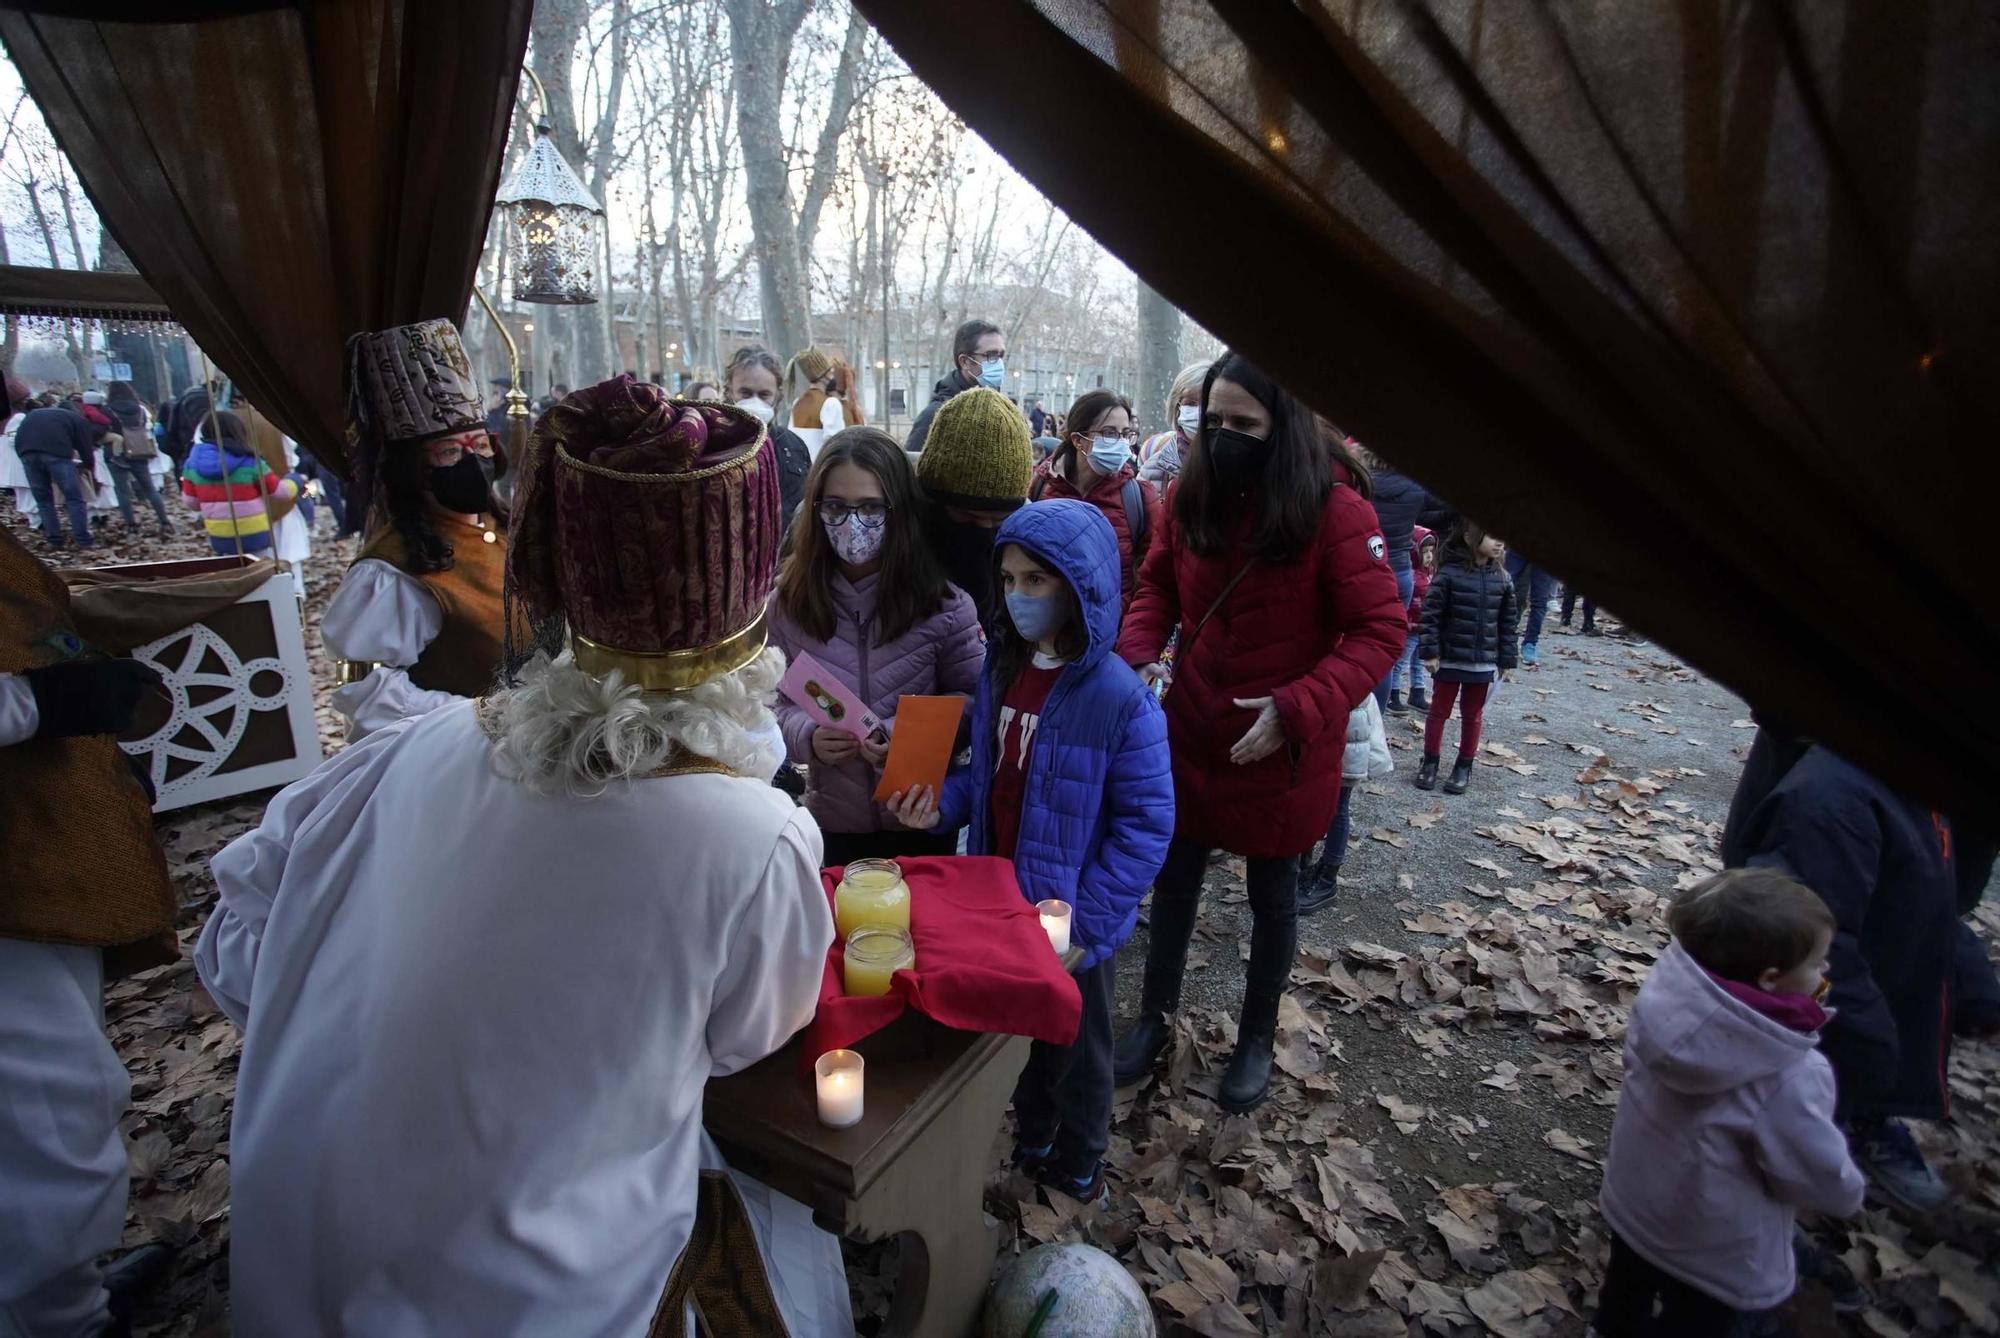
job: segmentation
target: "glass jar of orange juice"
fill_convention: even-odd
[[[846,866],[835,896],[836,931],[844,940],[863,927],[893,928],[907,932],[910,927],[910,890],[897,863],[890,859],[866,859],[855,861]]]
[[[844,993],[850,997],[869,997],[887,995],[890,991],[892,977],[897,970],[915,969],[914,943],[906,930],[873,926],[858,927],[847,939],[844,951]]]

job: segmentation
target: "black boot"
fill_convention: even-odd
[[[1114,1085],[1120,1087],[1128,1086],[1139,1081],[1152,1071],[1171,1041],[1171,1027],[1167,1014],[1155,1011],[1142,1011],[1132,1030],[1116,1041],[1114,1048]]]
[[[1225,1111],[1238,1114],[1247,1112],[1262,1104],[1269,1093],[1278,1006],[1276,998],[1246,994],[1236,1045],[1218,1090],[1218,1102]]]
[[[176,1256],[176,1250],[168,1244],[153,1242],[138,1246],[122,1254],[104,1270],[102,1282],[107,1295],[107,1304],[116,1325],[127,1323],[139,1299],[163,1281]]]
[[[1420,688],[1413,688],[1409,694],[1408,703],[1412,711],[1421,712],[1427,712],[1429,704],[1427,690]]]
[[[1334,901],[1337,896],[1340,865],[1323,858],[1302,875],[1297,894],[1298,913],[1302,915],[1313,913]]]
[[[1440,760],[1438,755],[1426,753],[1423,757],[1414,783],[1417,788],[1427,791],[1436,789]]]
[[[1389,714],[1400,716],[1409,714],[1410,706],[1405,704],[1402,693],[1397,690],[1391,690],[1388,695],[1387,710]]]
[[[1461,758],[1456,761],[1449,778],[1444,782],[1443,789],[1445,793],[1455,795],[1464,793],[1468,788],[1473,766],[1472,761]]]

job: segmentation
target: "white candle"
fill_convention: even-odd
[[[1050,899],[1036,903],[1042,925],[1057,955],[1065,954],[1069,950],[1072,909],[1069,904],[1057,899]]]
[[[839,1049],[827,1052],[815,1062],[815,1072],[819,1121],[828,1128],[846,1128],[855,1125],[862,1119],[864,1108],[864,1059],[852,1050]]]

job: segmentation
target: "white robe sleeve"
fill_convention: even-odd
[[[716,985],[706,1032],[713,1076],[724,1076],[751,1066],[777,1050],[815,1015],[826,953],[834,938],[833,918],[819,878],[824,840],[809,813],[801,807],[789,818],[763,876],[738,917],[726,949],[729,966]]]
[[[827,437],[845,429],[846,425],[843,402],[834,396],[827,395],[821,404],[820,425]]]
[[[321,638],[329,654],[337,660],[372,662],[378,666],[363,680],[336,688],[331,697],[332,706],[347,720],[350,744],[397,720],[424,714],[462,699],[455,694],[421,688],[410,681],[408,671],[443,627],[443,610],[421,582],[386,562],[365,558],[352,566],[321,617]]]
[[[15,674],[0,674],[0,746],[15,744],[33,737],[39,725],[38,707],[31,686],[25,677]]]
[[[211,861],[211,870],[220,893],[196,944],[194,958],[197,974],[213,1000],[241,1031],[247,1030],[256,965],[264,931],[287,873],[289,854],[299,833],[335,794],[371,770],[379,753],[403,732],[389,727],[334,755],[303,779],[280,791],[270,802],[259,825],[223,848]]]

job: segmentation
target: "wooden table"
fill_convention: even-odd
[[[902,1274],[884,1332],[899,1338],[965,1338],[977,1321],[997,1248],[997,1223],[983,1212],[983,1194],[990,1153],[1030,1044],[1025,1037],[949,1030],[913,1010],[855,1047],[866,1058],[864,1119],[851,1129],[833,1130],[819,1125],[811,1069],[801,1064],[798,1040],[749,1070],[707,1084],[705,1126],[735,1168],[808,1205],[823,1228],[859,1241],[897,1240]]]

